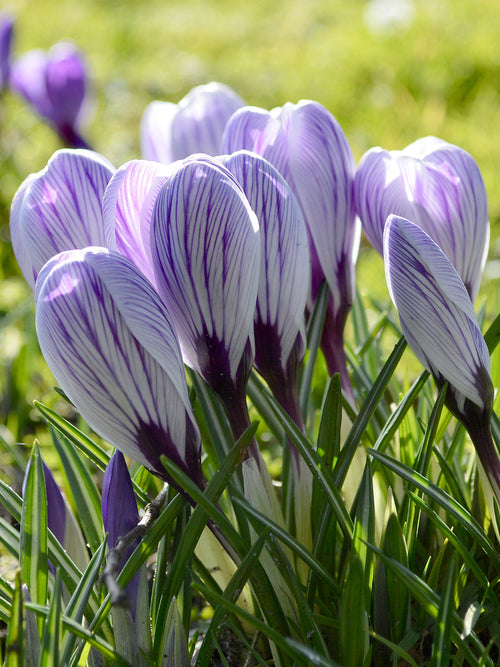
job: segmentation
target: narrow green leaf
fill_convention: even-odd
[[[143,538],[123,567],[117,578],[117,582],[122,588],[126,586],[141,567],[154,552],[158,544],[169,527],[183,509],[185,501],[178,493],[162,511],[152,527]],[[91,621],[90,628],[93,631],[97,631],[101,626],[108,619],[111,607],[110,595],[108,594]]]
[[[375,639],[389,649],[393,654],[397,655],[400,660],[407,664],[411,667],[419,667],[419,666],[408,652],[404,650],[401,646],[392,642],[385,637],[375,632],[371,631],[368,633]]]
[[[419,506],[419,507],[438,528],[441,533],[445,536],[458,552],[464,561],[476,577],[482,588],[491,596],[491,600],[495,605],[497,602],[497,597],[492,589],[488,578],[481,568],[473,554],[470,550],[470,545],[465,544],[458,538],[454,529],[449,527],[437,513],[418,495],[407,489],[407,492],[412,501]]]
[[[299,387],[299,403],[302,415],[306,416],[311,392],[312,382],[317,355],[320,344],[323,327],[329,295],[329,289],[325,279],[319,290],[307,326],[307,347],[308,353],[306,357],[305,363],[302,368]]]
[[[102,520],[100,495],[86,465],[76,449],[63,438],[59,438],[55,430],[51,428],[51,433],[54,445],[59,455],[75,504],[78,516],[83,528],[85,536],[89,543],[92,552],[96,551],[103,540],[104,536]]]
[[[173,597],[168,612],[166,621],[167,627],[165,642],[163,649],[163,659],[162,664],[165,667],[190,667],[191,663],[188,650],[186,635],[178,609],[176,598]]]
[[[9,552],[17,559],[19,559],[20,547],[20,536],[18,531],[4,519],[0,516],[0,541]]]
[[[22,586],[20,573],[19,570],[16,574],[14,594],[12,604],[12,615],[8,624],[5,648],[5,658],[4,667],[25,667],[25,640],[23,624],[23,618],[24,610]]]
[[[419,473],[404,465],[392,458],[380,452],[371,449],[367,452],[375,458],[383,463],[401,477],[415,486],[433,499],[446,511],[456,518],[467,530],[472,538],[475,539],[491,560],[493,566],[500,572],[500,558],[497,550],[480,526],[467,509],[462,506],[454,499]]]
[[[436,620],[434,639],[430,664],[433,667],[439,667],[442,665],[448,665],[450,661],[450,655],[451,639],[453,623],[453,613],[455,609],[454,595],[456,579],[456,558],[451,558],[449,562]]]
[[[353,543],[353,547],[360,558],[364,573],[365,599],[366,610],[369,611],[373,574],[373,555],[366,545],[368,543],[373,543],[375,539],[375,514],[372,470],[369,459],[367,460],[362,478],[355,501],[354,509],[355,513]]]
[[[296,661],[298,665],[302,665],[306,664],[321,667],[340,667],[336,663],[319,655],[314,651],[289,637],[283,634],[272,626],[262,621],[254,615],[247,612],[225,598],[200,582],[194,581],[193,586],[201,594],[215,607],[218,605],[224,606],[227,612],[233,614],[255,628],[264,635],[277,646],[282,649],[284,653]],[[305,656],[310,663],[304,663]]]
[[[340,611],[340,644],[344,667],[358,667],[363,665],[369,648],[368,629],[368,616],[366,611],[364,575],[364,570],[362,562],[357,553],[353,552],[351,559],[342,597]]]
[[[239,497],[235,497],[233,501],[235,505],[240,506],[249,517],[254,520],[254,526],[257,532],[261,530],[260,526],[267,528],[287,546],[313,570],[322,581],[333,589],[337,595],[341,593],[337,583],[330,574],[315,557],[296,540],[292,535],[255,508],[248,504],[244,498]]]
[[[430,616],[435,619],[437,618],[440,604],[440,596],[433,590],[420,578],[412,571],[396,561],[388,557],[380,550],[374,546],[370,545],[373,550],[396,575],[400,580],[402,585],[406,586],[413,598],[415,598]],[[480,655],[485,655],[485,649],[475,634],[471,632],[468,637],[474,647],[469,646],[461,637],[461,632],[463,625],[463,620],[458,614],[454,614],[453,624],[451,628],[451,638],[453,642],[460,650],[463,654],[463,657],[472,664],[477,663],[477,656],[474,652],[474,649]],[[486,663],[491,667],[494,667],[490,660]]]
[[[342,392],[340,380],[340,376],[337,372],[330,380],[328,385],[324,403],[322,409],[317,441],[317,449],[323,452],[323,458],[324,464],[329,471],[332,467],[333,461],[338,455],[340,451],[341,439],[342,403]]]
[[[109,661],[109,664],[118,667],[137,667],[128,662],[114,650],[112,646],[101,637],[93,633],[88,629],[62,614],[61,620],[63,632],[69,631],[74,634],[78,638],[83,640],[93,648],[100,652],[105,660]],[[43,619],[47,618],[49,610],[46,606],[35,605],[34,603],[27,603],[25,606],[31,610]],[[79,663],[72,660],[69,667],[77,667]]]
[[[90,438],[81,431],[50,408],[37,401],[33,401],[35,406],[47,421],[49,425],[53,426],[57,430],[83,453],[99,468],[104,471],[109,461],[110,456]]]
[[[22,578],[27,587],[32,601],[42,605],[46,603],[48,587],[47,524],[47,500],[43,465],[38,447],[35,443],[32,450],[29,470],[26,480],[20,530],[20,552],[19,556]]]
[[[392,439],[398,428],[417,398],[426,382],[429,377],[429,372],[424,370],[414,383],[410,389],[403,397],[394,411],[383,427],[373,447],[373,450],[384,451]]]
[[[409,614],[409,607],[410,601],[408,591],[394,576],[392,571],[387,572],[385,577],[387,590],[388,610],[388,615],[390,631],[390,639],[398,645],[406,633]],[[408,568],[408,555],[403,533],[400,523],[396,514],[392,513],[388,520],[385,532],[383,550],[386,555],[400,563],[404,566]],[[381,562],[382,567],[386,566]]]
[[[198,374],[193,371],[189,371],[189,377],[198,399],[206,426],[203,430],[206,437],[203,438],[204,446],[208,445],[207,451],[213,452],[211,456],[214,464],[220,464],[224,459],[227,453],[231,448],[234,441],[223,407],[218,399]]]
[[[340,454],[334,470],[334,482],[337,487],[341,488],[357,448],[369,424],[370,420],[381,400],[388,383],[394,372],[399,362],[406,347],[406,342],[404,338],[401,338],[395,347],[371,388],[355,420]]]
[[[166,469],[179,486],[185,489],[196,504],[175,555],[170,569],[166,588],[160,604],[161,609],[158,613],[158,625],[164,628],[165,605],[179,589],[187,562],[189,562],[198,539],[209,517],[213,521],[208,525],[232,559],[237,565],[248,551],[249,546],[228,520],[214,505],[222,491],[229,482],[232,474],[241,458],[242,449],[246,448],[251,441],[257,425],[253,424],[243,435],[235,445],[219,469],[214,475],[203,493],[177,466],[163,458]],[[259,564],[254,569],[251,585],[257,592],[256,596],[264,614],[273,619],[274,626],[283,633],[288,626],[265,571]],[[161,632],[155,632],[155,642],[161,639]],[[154,653],[158,660],[158,646],[155,646]]]
[[[242,561],[226,587],[222,594],[229,601],[236,604],[240,593],[250,577],[252,569],[256,566],[267,537],[267,533],[265,530],[252,545],[248,553]],[[198,655],[198,662],[200,665],[209,664],[214,649],[215,641],[228,615],[225,606],[218,605],[214,612]]]
[[[273,397],[269,394],[268,401],[276,417],[280,422],[312,473],[313,477],[317,480],[323,491],[325,496],[332,508],[342,530],[348,539],[352,539],[353,529],[353,524],[346,507],[338,487],[329,471],[324,466],[321,458],[313,448],[311,444],[297,426]]]
[[[103,542],[92,558],[78,585],[74,591],[66,607],[65,612],[66,617],[78,623],[82,621],[85,608],[88,604],[95,587],[99,581],[100,572],[105,552],[105,542]],[[74,649],[76,638],[74,635],[67,633],[63,639],[61,654],[61,665],[69,664],[69,659]]]
[[[58,569],[56,572],[55,584],[53,589],[49,608],[41,645],[40,667],[59,667],[61,664],[59,660],[59,650],[61,631],[62,588],[61,579]]]
[[[500,315],[498,315],[489,327],[484,336],[490,355],[493,353],[497,346],[500,341]]]

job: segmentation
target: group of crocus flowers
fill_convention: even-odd
[[[72,42],[60,42],[53,45],[49,51],[34,49],[26,52],[16,59],[12,56],[14,37],[14,20],[11,15],[2,13],[0,17],[0,92],[9,88],[29,104],[44,121],[48,123],[59,136],[64,145],[72,147],[89,147],[82,135],[81,127],[89,85],[87,68],[83,55]]]
[[[200,434],[189,399],[184,364],[193,369],[220,398],[236,439],[247,429],[246,386],[253,364],[299,428],[303,428],[297,394],[299,372],[306,345],[305,324],[324,281],[329,291],[321,344],[330,374],[339,373],[347,401],[357,406],[343,347],[344,328],[353,300],[361,224],[372,245],[384,256],[388,286],[409,345],[440,386],[448,382],[447,405],[468,429],[496,496],[500,495],[499,463],[488,431],[494,393],[489,375],[489,355],[473,310],[488,246],[489,226],[485,188],[477,165],[466,151],[430,136],[396,153],[372,148],[357,166],[342,128],[329,111],[317,102],[304,101],[268,111],[248,106],[228,87],[214,83],[196,88],[178,105],[154,102],[144,113],[141,131],[144,159],[131,161],[117,169],[98,153],[81,149],[57,151],[43,170],[26,178],[11,204],[11,239],[20,268],[35,293],[37,331],[42,352],[58,383],[89,425],[116,448],[170,482],[161,459],[166,455],[203,489]],[[290,442],[292,468],[298,485],[305,472]],[[260,465],[258,445],[253,442],[245,456]]]

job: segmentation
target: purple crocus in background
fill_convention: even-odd
[[[62,149],[53,155],[43,170],[26,178],[17,191],[12,202],[10,220],[10,234],[15,255],[21,270],[30,287],[34,289],[36,278],[43,265],[52,257],[61,251],[94,245],[101,246],[106,245],[103,225],[102,200],[107,184],[114,172],[114,168],[102,155],[83,149]]]
[[[149,104],[143,115],[141,123],[141,147],[143,157],[167,164],[195,153],[203,153],[214,156],[219,153],[220,142],[226,123],[235,110],[244,105],[244,101],[229,87],[220,83],[212,82],[194,88],[177,104],[167,102],[155,101]]]
[[[14,19],[8,14],[2,12],[0,15],[0,93],[9,85],[9,81],[11,66],[11,58],[12,44],[14,36]]]
[[[26,52],[12,65],[10,79],[11,88],[32,105],[38,114],[51,124],[66,146],[77,148],[89,148],[88,144],[81,135],[80,128],[88,86],[88,77],[85,63],[82,54],[74,45],[68,42],[61,42],[54,45],[48,52],[38,49]]]
[[[357,209],[366,235],[375,249],[382,254],[384,226],[389,213],[396,214],[411,220],[422,228],[440,247],[454,266],[465,285],[473,302],[477,295],[488,249],[489,235],[488,207],[485,186],[479,169],[473,158],[465,150],[434,137],[428,137],[417,140],[401,151],[389,151],[374,147],[361,158],[355,178],[355,196]]]
[[[490,425],[493,403],[493,387],[490,375],[490,359],[488,350],[477,321],[469,295],[460,277],[442,250],[420,227],[404,218],[392,214],[387,221],[384,234],[384,256],[387,282],[392,299],[399,313],[401,326],[408,343],[418,358],[434,377],[439,387],[448,382],[446,405],[463,424],[469,433],[496,497],[500,502],[500,463],[491,434]]]
[[[270,112],[252,107],[244,107],[233,114],[226,127],[221,144],[221,152],[231,153],[243,148],[260,154],[275,166],[289,184],[301,207],[309,234],[312,270],[312,299],[316,298],[321,283],[326,278],[331,293],[322,339],[322,346],[330,373],[340,372],[344,390],[352,399],[352,390],[348,375],[343,347],[343,330],[354,296],[354,272],[359,243],[359,227],[355,214],[353,194],[353,182],[355,171],[354,157],[342,129],[331,113],[318,102],[302,101],[296,105],[289,103]]]
[[[200,436],[189,401],[185,373],[177,338],[168,312],[151,284],[127,258],[103,248],[89,248],[60,253],[45,265],[38,278],[36,288],[36,324],[40,347],[47,363],[61,387],[89,425],[100,435],[120,450],[168,481],[161,459],[162,454],[173,461],[200,486],[204,486],[200,457]]]
[[[259,279],[260,243],[257,218],[237,181],[226,168],[208,157],[195,157],[179,163],[160,190],[155,202],[151,220],[151,252],[157,286],[172,316],[186,360],[219,396],[226,407],[235,437],[239,437],[248,425],[246,402],[246,385],[254,357],[253,323]]]

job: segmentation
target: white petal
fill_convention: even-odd
[[[22,202],[16,203],[14,214],[14,222],[17,247],[24,246],[22,254],[30,258],[32,273],[36,276],[41,268],[52,256],[64,250],[92,245],[105,245],[102,215],[102,199],[106,186],[114,171],[110,163],[100,155],[91,151],[65,149],[56,152],[49,161],[45,169],[31,177],[25,188]],[[26,279],[32,284],[31,276]]]
[[[237,183],[227,170],[208,160],[188,160],[173,173],[161,190],[154,208],[151,226],[151,249],[158,286],[176,323],[176,328],[184,350],[193,366],[201,371],[198,349],[201,339],[210,338],[223,342],[228,355],[231,374],[233,380],[252,330],[258,283],[260,244],[257,219]]]
[[[109,248],[117,251],[130,259],[154,285],[154,274],[151,263],[149,236],[150,221],[154,200],[169,171],[168,167],[157,162],[142,160],[132,160],[119,168],[108,184],[103,199],[103,215],[106,244]]]
[[[299,333],[305,345],[304,312],[310,284],[310,262],[307,233],[300,208],[290,188],[276,169],[266,159],[247,151],[239,151],[224,159],[224,165],[235,175],[259,221],[261,244],[261,257],[256,319],[275,327],[281,343],[281,362],[284,368]]]
[[[429,236],[416,225],[400,217],[389,216],[384,237],[384,257],[386,264],[386,276],[391,295],[400,315],[402,327],[410,345],[423,364],[435,375],[448,381],[456,392],[483,408],[486,403],[477,381],[482,368],[489,372],[490,364],[489,353],[480,331],[470,298],[459,276],[445,255]]]

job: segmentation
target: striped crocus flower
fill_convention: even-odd
[[[434,137],[426,137],[414,142],[401,151],[389,151],[378,148],[371,149],[363,157],[358,167],[355,179],[355,195],[357,211],[361,219],[364,231],[374,248],[382,255],[384,226],[389,214],[395,214],[411,220],[422,228],[440,247],[454,266],[465,285],[472,301],[476,299],[488,248],[489,236],[488,208],[485,187],[478,166],[472,157],[463,149]]]
[[[157,286],[172,316],[186,360],[221,398],[228,409],[235,433],[239,436],[246,425],[245,389],[254,356],[253,323],[259,278],[260,242],[257,218],[237,181],[226,168],[208,157],[196,157],[179,163],[160,190],[155,202],[151,220],[151,253]]]
[[[110,550],[116,547],[119,538],[124,536],[137,526],[140,520],[133,487],[124,456],[120,451],[116,450],[112,456],[104,472],[102,491],[101,507],[104,529],[108,534],[108,540],[107,545]],[[130,602],[131,614],[135,617],[140,578],[138,574],[128,584],[126,591]],[[122,566],[126,562],[138,544],[138,540],[124,551]]]
[[[168,102],[154,101],[146,109],[141,120],[141,147],[143,157],[167,164],[195,153],[203,153],[214,156],[219,152],[220,142],[225,125],[230,116],[245,103],[232,89],[221,83],[212,82],[194,88],[177,104]]]
[[[71,508],[58,485],[50,469],[42,459],[47,505],[47,526],[68,553],[74,562],[83,572],[87,568],[89,558],[82,533]],[[25,496],[26,485],[32,460],[30,457],[27,465],[22,487],[22,495]],[[54,572],[53,566],[49,565]]]
[[[246,149],[260,154],[275,166],[289,184],[299,203],[306,223],[309,236],[312,268],[312,295],[314,299],[321,283],[326,278],[331,294],[322,344],[331,374],[340,371],[345,389],[351,394],[342,341],[344,325],[354,297],[354,273],[359,241],[359,226],[356,219],[353,195],[353,182],[355,171],[354,157],[341,127],[332,115],[319,102],[301,101],[296,105],[288,103],[269,112],[259,108],[245,107],[234,113],[227,125],[222,139],[221,150],[225,153]]]
[[[182,468],[194,481],[203,486],[200,458],[200,435],[190,407],[184,368],[176,335],[168,313],[153,286],[127,258],[103,248],[88,248],[61,253],[48,262],[40,273],[36,288],[36,319],[38,338],[42,352],[57,381],[91,428],[121,451],[145,466],[163,479],[167,479],[161,460],[163,454]]]
[[[490,425],[493,402],[493,387],[490,375],[490,359],[488,350],[477,321],[471,301],[463,282],[449,260],[439,247],[420,227],[404,218],[392,214],[387,221],[384,234],[384,255],[387,281],[392,300],[398,310],[402,329],[408,343],[418,358],[434,377],[439,387],[448,382],[446,403],[451,412],[463,423],[470,435],[496,496],[500,501],[500,465],[491,436]]]
[[[255,347],[255,365],[275,395],[295,421],[301,424],[301,419],[297,404],[296,387],[300,365],[305,349],[305,309],[310,287],[310,260],[306,228],[299,205],[289,186],[276,169],[264,158],[248,151],[242,150],[221,159],[240,184],[259,222],[261,251],[259,283],[254,321]]]
[[[34,289],[37,276],[40,270],[47,261],[59,252],[94,245],[105,246],[102,207],[102,198],[108,183],[115,170],[105,158],[94,152],[83,149],[64,149],[55,152],[43,170],[26,178],[16,192],[11,206],[10,223],[11,239],[15,255],[21,270],[30,287]]]
[[[156,162],[144,160],[132,160],[119,168],[110,179],[103,197],[103,221],[106,246],[129,258],[146,276],[155,285],[155,279],[152,264],[149,238],[151,219],[154,203],[159,190],[166,180],[169,170],[167,166]]]
[[[0,15],[0,94],[9,84],[9,80],[11,68],[11,58],[12,44],[14,36],[14,21],[13,17],[5,12],[1,12]]]
[[[32,105],[38,114],[52,125],[66,146],[76,148],[89,148],[88,144],[81,135],[80,125],[88,86],[88,78],[86,66],[82,54],[71,42],[61,42],[54,45],[48,52],[38,49],[27,52],[11,65],[10,87]]]

